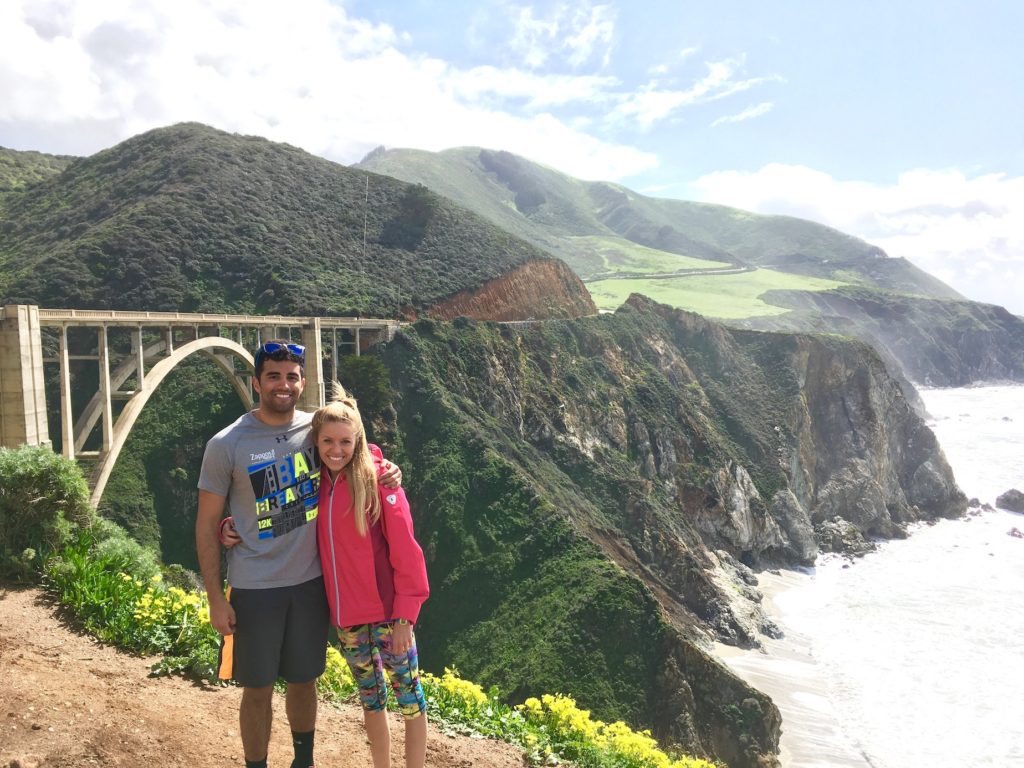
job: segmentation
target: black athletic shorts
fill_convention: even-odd
[[[222,637],[218,675],[222,679],[233,679],[244,687],[258,688],[273,685],[279,677],[290,683],[302,683],[314,680],[325,670],[329,623],[329,612],[323,578],[319,577],[295,586],[258,589],[228,589],[228,598],[236,614],[236,633]]]

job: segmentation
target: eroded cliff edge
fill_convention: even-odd
[[[434,587],[431,610],[419,629],[430,669],[454,664],[475,679],[500,685],[513,699],[551,690],[570,693],[598,716],[651,727],[660,740],[740,766],[773,765],[780,727],[779,713],[769,699],[740,681],[705,651],[711,639],[748,647],[775,629],[761,612],[753,567],[806,563],[823,547],[845,546],[846,537],[899,535],[908,521],[961,513],[966,503],[936,442],[870,347],[838,337],[731,330],[698,316],[634,297],[614,315],[527,324],[421,321],[382,351],[397,394],[390,420],[408,476],[417,528],[427,553]]]
[[[596,314],[597,310],[589,293],[579,277],[561,260],[533,260],[517,267],[473,290],[462,291],[432,306],[428,313],[431,317],[449,320],[461,316],[483,320],[508,321],[579,317]]]

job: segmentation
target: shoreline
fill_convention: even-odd
[[[1015,618],[1011,637],[1022,638],[1019,607],[1002,617],[1000,612],[1020,605],[1021,541],[1007,536],[1011,528],[1022,529],[1021,516],[998,508],[981,513],[915,525],[907,539],[885,541],[878,551],[858,560],[856,568],[877,569],[877,557],[897,557],[897,565],[877,599],[879,613],[851,612],[849,604],[829,605],[845,598],[829,589],[836,563],[819,561],[815,569],[757,573],[763,609],[785,633],[782,639],[761,638],[764,652],[714,644],[713,652],[730,671],[773,699],[783,718],[779,758],[783,768],[871,768],[875,765],[1017,764],[1024,752],[1017,730],[1005,727],[996,715],[1001,702],[1020,691],[1013,683],[1024,669],[1024,655],[1000,660],[1003,643],[971,628],[985,617]],[[989,503],[1010,487],[1021,487],[1019,416],[1024,388],[1018,382],[965,388],[921,388],[929,416],[927,420],[965,494]],[[852,640],[861,637],[863,644],[850,647],[859,666],[834,670],[819,662],[834,648],[816,648],[789,624],[832,609],[844,607],[847,621],[869,620],[882,628],[882,664],[872,664],[865,674],[864,634],[851,625]],[[921,666],[919,652],[895,665],[886,656],[910,647],[925,632],[932,647],[949,649],[965,660],[954,688],[938,686],[929,671],[942,668],[941,655],[927,668]],[[842,674],[885,686],[887,700],[875,698],[863,723],[843,722],[837,715],[837,701],[847,703]],[[923,579],[934,593],[929,599],[959,610],[957,624],[947,625],[945,615],[920,614],[921,596],[912,584]],[[871,598],[864,579],[878,589],[878,580],[844,571],[840,582],[861,582],[861,595]],[[931,697],[925,705],[902,710],[890,706],[895,696],[909,702],[922,695]],[[976,614],[978,606],[965,604],[965,589],[984,598],[985,614]],[[906,738],[885,728],[888,721],[910,731]],[[962,719],[966,733],[943,725]],[[909,611],[917,617],[912,627],[899,617]],[[795,590],[814,590],[814,594],[788,594]],[[933,542],[924,552],[919,548],[922,541]],[[993,594],[1002,596],[997,607],[990,598]],[[909,643],[893,646],[902,637]]]
[[[936,757],[961,749],[961,740],[938,728],[929,740],[909,747],[897,741],[879,741],[878,722],[859,723],[851,734],[836,711],[834,699],[843,697],[842,683],[829,678],[829,671],[819,663],[811,638],[796,631],[786,620],[787,594],[794,590],[815,589],[817,610],[829,611],[828,583],[840,575],[829,570],[842,567],[839,561],[824,559],[813,569],[758,573],[758,584],[764,613],[775,621],[785,635],[780,639],[761,637],[764,650],[744,650],[714,642],[712,653],[737,676],[772,699],[782,716],[779,758],[782,768],[875,768],[879,765],[934,765]],[[1021,582],[1006,570],[1020,563],[1020,541],[1008,535],[1022,515],[998,508],[981,515],[925,523],[908,539],[887,541],[887,546],[905,545],[911,541],[932,540],[932,559],[958,562],[960,571],[975,563],[987,576],[968,585],[971,590]],[[1002,730],[986,730],[985,721],[976,721],[974,739],[983,738],[992,755],[1017,757],[1024,753]],[[987,689],[980,701],[998,701],[1006,699],[1002,667],[997,671],[981,666],[989,672],[973,679],[970,696]],[[917,691],[899,669],[882,664],[881,671],[895,676],[890,682],[890,696],[910,701]],[[891,713],[918,734],[930,730],[936,724],[920,711]],[[911,587],[890,594],[888,610],[907,604],[912,611],[918,598]],[[938,588],[954,595],[965,586],[962,577],[945,577],[931,573]],[[949,641],[948,628],[939,620],[925,623],[936,648]],[[969,657],[965,643],[976,650],[980,641],[968,635],[959,638],[961,659]],[[971,754],[989,754],[976,746],[957,754],[961,764],[968,764]],[[869,750],[887,753],[870,757],[857,737],[866,736],[874,746]],[[919,554],[908,562],[918,570],[926,560]],[[920,758],[920,762],[906,762],[907,755]],[[865,558],[876,558],[884,553],[875,551]],[[972,537],[964,540],[965,527],[970,529]],[[792,595],[798,606],[802,603],[800,595]],[[1020,671],[1022,658],[1018,656],[1015,666]],[[1003,766],[1008,762],[982,763]],[[808,606],[804,604],[801,613],[806,615]],[[856,565],[867,565],[866,559]]]
[[[785,634],[781,639],[762,638],[765,651],[740,649],[718,643],[713,643],[713,651],[718,659],[746,682],[771,698],[782,714],[779,760],[783,768],[872,768],[872,764],[844,733],[831,702],[827,679],[815,658],[810,640],[787,626],[777,600],[784,592],[804,584],[814,578],[814,574],[787,570],[778,574],[763,572],[758,574],[758,588],[764,596],[762,604],[766,614],[776,621]]]

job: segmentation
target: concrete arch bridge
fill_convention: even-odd
[[[93,504],[98,505],[112,469],[140,413],[160,383],[185,359],[197,354],[210,358],[230,381],[245,407],[252,408],[254,397],[251,380],[254,369],[252,353],[264,339],[281,338],[299,342],[307,348],[306,385],[300,407],[310,411],[325,403],[325,380],[337,378],[339,356],[359,353],[374,343],[392,338],[399,324],[395,320],[327,317],[299,317],[59,309],[45,309],[30,305],[8,305],[0,309],[0,446],[50,445],[44,366],[58,367],[61,450],[65,456],[94,462],[89,481]],[[97,385],[83,408],[72,408],[72,366],[95,366]],[[75,401],[90,393],[78,392]]]

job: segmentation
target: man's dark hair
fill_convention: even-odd
[[[255,353],[254,358],[255,375],[258,380],[261,376],[265,361],[269,360],[276,361],[286,361],[298,363],[304,372],[305,357],[304,350],[302,346],[284,339],[272,339],[262,343]],[[301,354],[296,349],[303,350]],[[268,347],[272,350],[268,352]]]

